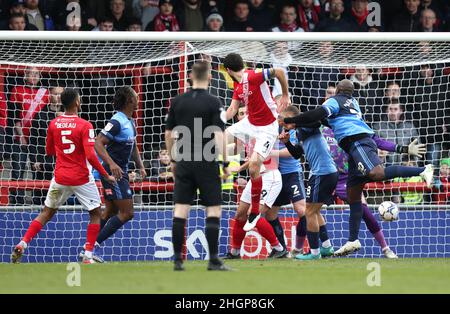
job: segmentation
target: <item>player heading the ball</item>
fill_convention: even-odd
[[[290,103],[287,81],[283,69],[245,69],[244,61],[240,55],[235,53],[229,53],[224,60],[224,66],[228,73],[234,81],[234,91],[233,98],[229,107],[226,112],[226,121],[232,119],[237,113],[239,109],[239,104],[242,103],[247,107],[248,116],[233,125],[226,130],[228,139],[228,134],[240,140],[245,144],[249,143],[250,139],[255,139],[254,151],[250,157],[249,170],[251,181],[251,212],[244,230],[248,231],[254,228],[260,216],[259,209],[262,187],[261,166],[269,155],[278,137],[278,124],[276,119],[280,111]],[[267,82],[274,77],[278,79],[281,85],[282,91],[278,109]]]

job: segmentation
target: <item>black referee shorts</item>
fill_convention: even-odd
[[[217,162],[193,161],[189,162],[181,161],[176,164],[174,195],[174,200],[175,204],[191,204],[197,194],[197,188],[200,192],[200,203],[205,206],[216,206],[220,205],[222,201],[221,192],[221,182],[219,170],[219,166]]]

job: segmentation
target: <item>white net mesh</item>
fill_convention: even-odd
[[[436,188],[430,191],[419,178],[367,185],[366,192],[368,203],[374,206],[387,199],[402,204],[399,222],[381,223],[389,245],[402,256],[428,257],[449,256],[448,212],[444,210],[447,200],[447,177],[450,121],[449,104],[450,45],[446,42],[319,42],[296,41],[286,42],[264,41],[32,41],[21,40],[0,42],[0,92],[3,99],[0,108],[7,116],[1,136],[2,169],[0,187],[0,261],[8,261],[11,248],[18,241],[41,206],[52,174],[54,161],[45,155],[46,126],[58,109],[58,87],[77,87],[82,95],[82,117],[92,122],[97,131],[101,130],[113,114],[112,97],[118,87],[130,85],[139,93],[139,107],[136,118],[139,145],[149,177],[133,183],[136,194],[134,200],[138,215],[106,243],[103,253],[108,260],[148,260],[172,257],[171,234],[172,181],[166,177],[169,170],[162,160],[164,123],[171,98],[189,88],[188,74],[191,64],[198,59],[211,60],[213,71],[210,92],[222,99],[225,105],[229,105],[232,94],[232,83],[222,67],[222,57],[231,52],[241,52],[249,67],[285,67],[292,99],[304,111],[321,104],[327,95],[327,90],[341,79],[349,78],[355,82],[356,94],[364,112],[364,117],[380,136],[403,145],[416,138],[427,145],[428,154],[421,160],[406,160],[395,154],[381,155],[388,164],[413,163],[420,165],[431,163],[435,165]],[[29,253],[29,261],[60,261],[73,260],[83,243],[87,214],[71,210],[60,212],[38,237]],[[202,210],[192,212],[188,225],[187,253],[189,258],[204,258],[207,252],[203,231],[204,215]],[[224,202],[227,206],[223,217],[220,253],[226,253],[230,241],[229,226],[238,197],[237,178],[246,179],[246,172],[234,175],[224,191]],[[325,212],[333,244],[338,246],[344,243],[348,234],[348,213],[338,206]],[[371,257],[380,256],[381,249],[364,227],[360,234],[364,249],[357,256]],[[266,244],[259,236],[248,235],[245,243],[248,257],[264,257]],[[295,237],[296,216],[291,209],[281,213],[289,247]],[[17,135],[16,123],[23,122],[28,113],[32,115],[28,127],[30,131],[22,140]],[[276,82],[271,82],[273,93],[277,93]],[[29,112],[34,103],[40,110]],[[69,205],[76,204],[76,200],[70,200]]]

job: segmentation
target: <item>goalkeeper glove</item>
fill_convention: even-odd
[[[398,152],[401,153],[407,153],[407,154],[421,158],[426,154],[426,145],[424,144],[418,144],[418,139],[414,139],[409,145],[401,146]]]

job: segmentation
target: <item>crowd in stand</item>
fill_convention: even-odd
[[[99,31],[218,31],[259,32],[263,31],[302,32],[376,31],[425,32],[450,31],[450,2],[446,0],[319,0],[216,0],[94,0],[7,0],[0,2],[0,27],[5,30],[36,30]],[[380,13],[379,20],[374,14]],[[369,4],[376,1],[375,6]]]

